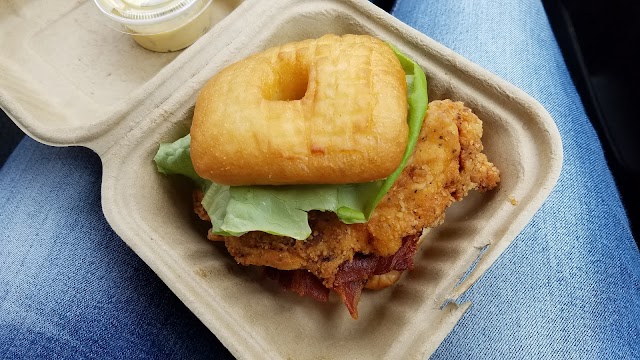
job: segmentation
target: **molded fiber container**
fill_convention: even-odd
[[[82,145],[96,151],[103,161],[102,203],[105,216],[116,232],[238,358],[275,359],[423,359],[432,353],[471,304],[454,301],[485,272],[530,220],[557,182],[562,162],[562,145],[556,125],[542,106],[525,93],[363,0],[214,0],[215,26],[183,52],[160,54],[142,49],[128,36],[105,26],[91,1],[45,0],[11,0],[0,3],[0,107],[30,136],[43,143],[58,146]],[[197,93],[205,82],[225,66],[271,46],[314,37],[329,33],[371,34],[393,44],[421,65],[427,76],[430,100],[449,98],[465,102],[483,121],[485,152],[501,171],[501,186],[485,194],[475,193],[447,210],[445,223],[427,233],[414,269],[388,290],[364,293],[359,306],[360,320],[353,321],[337,296],[324,304],[286,292],[235,263],[223,247],[205,239],[206,230],[192,215],[189,185],[178,178],[159,175],[152,160],[160,142],[172,141],[188,132]],[[471,272],[467,272],[485,248],[484,253]]]

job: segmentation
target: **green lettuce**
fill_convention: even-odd
[[[199,177],[193,167],[190,156],[190,134],[172,143],[161,144],[154,160],[160,173],[167,174],[180,174],[190,178],[204,190],[202,204],[212,220],[212,233],[225,236],[239,236],[251,231],[257,231],[304,240],[311,234],[307,212],[313,210],[335,212],[341,221],[348,224],[367,222],[379,202],[389,190],[397,179],[408,162],[416,146],[427,105],[426,77],[419,66],[392,46],[405,72],[408,86],[408,118],[409,132],[408,143],[401,164],[387,179],[362,184],[330,185],[245,186],[224,186]]]
[[[378,204],[391,188],[403,171],[412,155],[418,140],[421,128],[428,104],[427,86],[426,77],[422,69],[419,65],[402,53],[395,47],[389,44],[394,51],[401,64],[406,75],[406,79],[408,87],[408,122],[409,130],[408,143],[400,165],[392,174],[385,179],[371,183],[361,184],[356,185],[360,188],[359,194],[369,194],[372,196],[365,206],[364,210],[365,218],[369,218]]]
[[[308,211],[312,210],[329,211],[335,212],[343,222],[348,223],[366,222],[362,207],[353,201],[360,195],[355,191],[355,187],[350,185],[338,186],[331,185],[283,186],[237,186],[231,187],[212,183],[205,193],[202,203],[212,220],[212,230],[215,234],[231,236],[239,236],[250,231],[261,231],[276,235],[287,236],[300,240],[306,239],[310,235],[311,230],[308,224]]]
[[[172,143],[164,143],[160,145],[159,149],[154,158],[158,171],[166,175],[182,175],[188,177],[202,187],[205,187],[210,181],[201,178],[196,172],[193,166],[190,155],[190,144],[191,138],[189,134]]]

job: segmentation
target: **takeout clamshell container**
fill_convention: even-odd
[[[238,358],[309,359],[423,359],[434,351],[471,304],[454,302],[482,275],[527,224],[557,182],[562,162],[562,146],[557,128],[545,109],[525,93],[363,0],[213,0],[218,23],[191,47],[179,53],[158,54],[142,49],[127,36],[114,31],[101,22],[90,1],[46,0],[7,1],[0,3],[0,106],[26,133],[42,143],[59,146],[81,145],[93,149],[103,161],[102,203],[106,218],[117,233]],[[427,233],[414,270],[389,290],[364,292],[359,305],[360,319],[353,321],[339,299],[334,296],[325,304],[285,292],[247,268],[236,265],[223,246],[205,240],[206,228],[192,214],[189,184],[176,177],[159,175],[152,160],[160,142],[172,141],[187,133],[197,93],[206,80],[227,65],[273,45],[320,36],[327,33],[371,34],[391,43],[417,61],[426,72],[430,100],[448,98],[463,101],[484,121],[484,150],[501,171],[502,181],[498,189],[484,194],[474,193],[448,210],[445,223]]]

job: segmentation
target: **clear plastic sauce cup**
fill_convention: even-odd
[[[98,8],[109,21],[110,26],[117,30],[131,35],[138,44],[147,49],[158,52],[178,51],[191,45],[210,28],[212,21],[212,0],[93,0]]]

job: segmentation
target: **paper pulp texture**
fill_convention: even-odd
[[[562,145],[556,125],[542,106],[525,93],[363,0],[214,0],[217,25],[190,47],[182,52],[162,54],[151,52],[136,45],[129,37],[105,26],[91,1],[47,0],[10,0],[0,3],[0,106],[26,133],[40,142],[57,146],[81,145],[93,149],[103,161],[102,204],[107,219],[117,233],[158,275],[236,357],[262,359],[421,359],[430,356],[471,304],[454,302],[480,277],[528,223],[556,183],[562,164]],[[370,34],[393,44],[420,64],[427,74],[430,100],[449,98],[465,102],[483,121],[485,152],[501,171],[502,181],[498,189],[484,194],[474,193],[447,211],[445,223],[427,233],[414,270],[389,290],[364,292],[359,306],[360,320],[352,320],[339,299],[333,296],[328,303],[320,303],[283,291],[248,268],[237,265],[222,246],[206,240],[206,227],[192,215],[190,188],[188,182],[158,174],[152,160],[160,142],[173,141],[188,132],[196,96],[202,85],[222,68],[249,55],[279,44],[328,34]],[[482,257],[468,273],[482,251]]]

